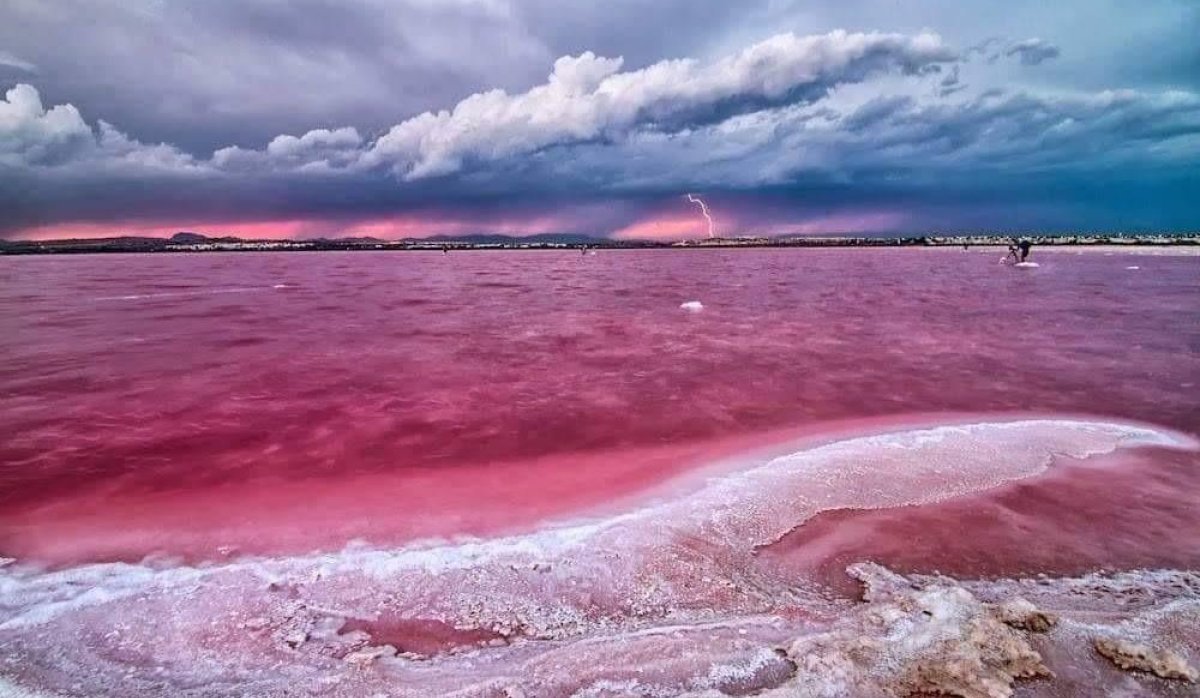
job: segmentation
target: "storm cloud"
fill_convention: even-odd
[[[1181,59],[1164,52],[1147,57],[1141,81],[1108,82],[1106,76],[1133,74],[1126,45],[1073,36],[1055,9],[1020,20],[1034,5],[980,5],[972,15],[954,3],[928,2],[921,26],[884,3],[854,0],[805,14],[803,5],[620,2],[571,14],[551,3],[483,0],[324,3],[115,3],[72,0],[53,6],[20,0],[0,11],[0,235],[168,231],[187,225],[266,234],[408,234],[493,231],[675,234],[682,191],[706,191],[733,232],[819,231],[823,226],[897,231],[962,226],[981,229],[998,209],[1008,216],[989,227],[1193,228],[1200,140],[1200,100]],[[1200,15],[1185,4],[1147,2],[1130,31],[1169,34]],[[134,29],[155,38],[161,57],[139,44]],[[142,59],[147,75],[134,83],[127,63]],[[18,38],[6,16],[35,28]],[[52,39],[65,49],[49,56],[40,47]],[[837,28],[856,19],[867,31]],[[647,28],[643,16],[672,28]],[[111,69],[87,71],[85,59]],[[1122,64],[1105,72],[1088,65]],[[1154,183],[1153,206],[1143,198]]]
[[[1005,52],[1006,56],[1019,58],[1020,62],[1025,65],[1037,65],[1060,56],[1059,48],[1040,39],[1034,38],[1018,42],[1009,47]]]

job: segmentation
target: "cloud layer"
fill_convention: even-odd
[[[1059,57],[1060,53],[1059,48],[1040,39],[1034,38],[1017,42],[1008,48],[1004,54],[1010,57],[1018,57],[1021,63],[1025,65],[1038,65],[1045,61]]]
[[[673,132],[719,122],[735,115],[819,99],[840,84],[861,81],[874,74],[890,71],[920,73],[956,57],[936,35],[850,34],[840,31],[818,36],[778,35],[706,66],[689,59],[661,61],[641,70],[621,72],[622,60],[597,57],[593,53],[558,58],[546,83],[514,97],[500,90],[476,94],[459,103],[452,111],[428,112],[393,127],[371,149],[371,159],[394,163],[393,167],[408,179],[457,171],[467,159],[496,160],[556,145],[622,138],[640,129]]]
[[[545,52],[557,35],[532,31],[529,18],[553,11],[533,4],[460,0],[434,11],[413,0],[405,16],[458,30],[477,21],[507,36],[524,36],[541,48],[504,57],[508,64],[543,61],[550,75],[513,87],[486,88],[388,123],[368,109],[363,117],[203,148],[154,139],[157,130],[90,115],[70,100],[47,100],[38,85],[45,75],[61,94],[56,72],[0,52],[0,80],[14,71],[0,108],[0,235],[47,235],[66,230],[164,230],[189,226],[279,234],[418,234],[422,232],[580,232],[592,234],[703,234],[703,224],[680,198],[684,191],[706,191],[726,232],[819,232],[822,227],[895,231],[953,226],[985,227],[1200,228],[1189,200],[1200,194],[1193,163],[1200,158],[1200,97],[1185,84],[1093,87],[1069,74],[1078,51],[1049,38],[993,37],[957,46],[930,31],[785,33],[698,51],[703,57],[645,59],[653,52],[633,41],[628,57],[584,50],[552,59]],[[259,19],[293,39],[344,49],[346,39],[319,18],[337,9],[313,0],[284,18],[264,10]],[[345,11],[363,21],[384,9],[371,3],[349,3]],[[190,22],[219,22],[207,4]],[[681,41],[707,35],[690,24]],[[203,124],[203,109],[180,122]],[[255,51],[272,50],[256,35]],[[629,9],[617,2],[614,22]],[[601,44],[619,42],[597,31]],[[1017,212],[997,221],[995,211]]]
[[[216,150],[210,163],[214,168],[322,171],[387,168],[406,181],[461,171],[466,163],[493,162],[550,148],[594,141],[616,142],[644,129],[671,134],[716,123],[737,115],[820,99],[840,85],[864,80],[879,73],[922,74],[956,60],[956,55],[937,35],[854,34],[838,31],[824,35],[803,37],[782,33],[708,65],[690,59],[664,60],[635,71],[622,71],[623,59],[599,57],[590,52],[558,58],[545,82],[517,95],[497,89],[471,95],[447,111],[425,112],[395,125],[371,143],[365,143],[355,128],[315,129],[300,136],[278,135],[261,151],[232,146]]]

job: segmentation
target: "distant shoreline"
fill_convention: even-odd
[[[913,247],[958,249],[980,247],[1007,247],[1017,237],[1031,240],[1036,247],[1058,250],[1200,249],[1200,234],[1095,235],[1081,236],[1041,235],[1005,236],[924,236],[895,238],[841,237],[768,238],[752,237],[705,239],[669,242],[591,239],[587,240],[481,236],[477,239],[452,240],[416,239],[389,241],[364,238],[302,240],[256,240],[233,238],[214,238],[188,233],[169,238],[124,237],[110,238],[30,241],[0,241],[0,255],[26,255],[104,253],[197,253],[230,252],[402,251],[433,252],[507,250],[574,250],[788,248],[824,249]]]

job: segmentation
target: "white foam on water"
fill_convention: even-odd
[[[98,302],[109,301],[151,300],[173,298],[181,298],[211,295],[245,293],[277,289],[288,288],[284,283],[272,286],[238,287],[199,290],[193,291],[166,292],[98,297],[92,300]]]
[[[52,694],[39,692],[22,687],[14,683],[7,681],[4,677],[0,676],[0,697],[7,698],[57,698]]]
[[[776,632],[777,621],[737,621],[770,616],[784,603],[835,613],[818,591],[754,566],[752,552],[823,511],[847,508],[879,508],[927,503],[992,487],[1041,472],[1057,457],[1083,458],[1129,447],[1199,448],[1192,438],[1148,426],[1083,420],[1033,419],[936,426],[843,439],[752,462],[712,477],[683,493],[616,515],[507,537],[434,542],[395,549],[377,549],[356,545],[337,552],[230,560],[200,565],[96,564],[45,573],[14,564],[0,569],[0,647],[35,658],[47,653],[71,655],[61,675],[47,668],[40,680],[52,688],[80,681],[80,670],[100,684],[162,665],[195,667],[217,687],[210,695],[239,695],[235,677],[262,675],[273,681],[292,681],[301,675],[342,677],[343,668],[319,652],[313,655],[286,647],[348,641],[316,630],[344,618],[374,618],[383,614],[566,644],[655,627],[676,627],[669,635],[703,633],[719,638]],[[507,663],[508,653],[533,652],[527,645],[472,650],[473,661]],[[269,631],[249,632],[245,624],[260,617]],[[700,674],[719,678],[725,670],[711,665]],[[738,660],[745,666],[759,667],[748,655]],[[123,652],[142,660],[118,661]],[[279,638],[292,638],[282,650]]]

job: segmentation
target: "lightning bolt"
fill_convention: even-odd
[[[708,232],[708,236],[710,239],[715,237],[714,230],[715,226],[715,222],[710,213],[708,207],[704,201],[698,197],[693,196],[693,194],[689,193],[685,195],[688,201],[699,205],[702,213],[707,222]]]

